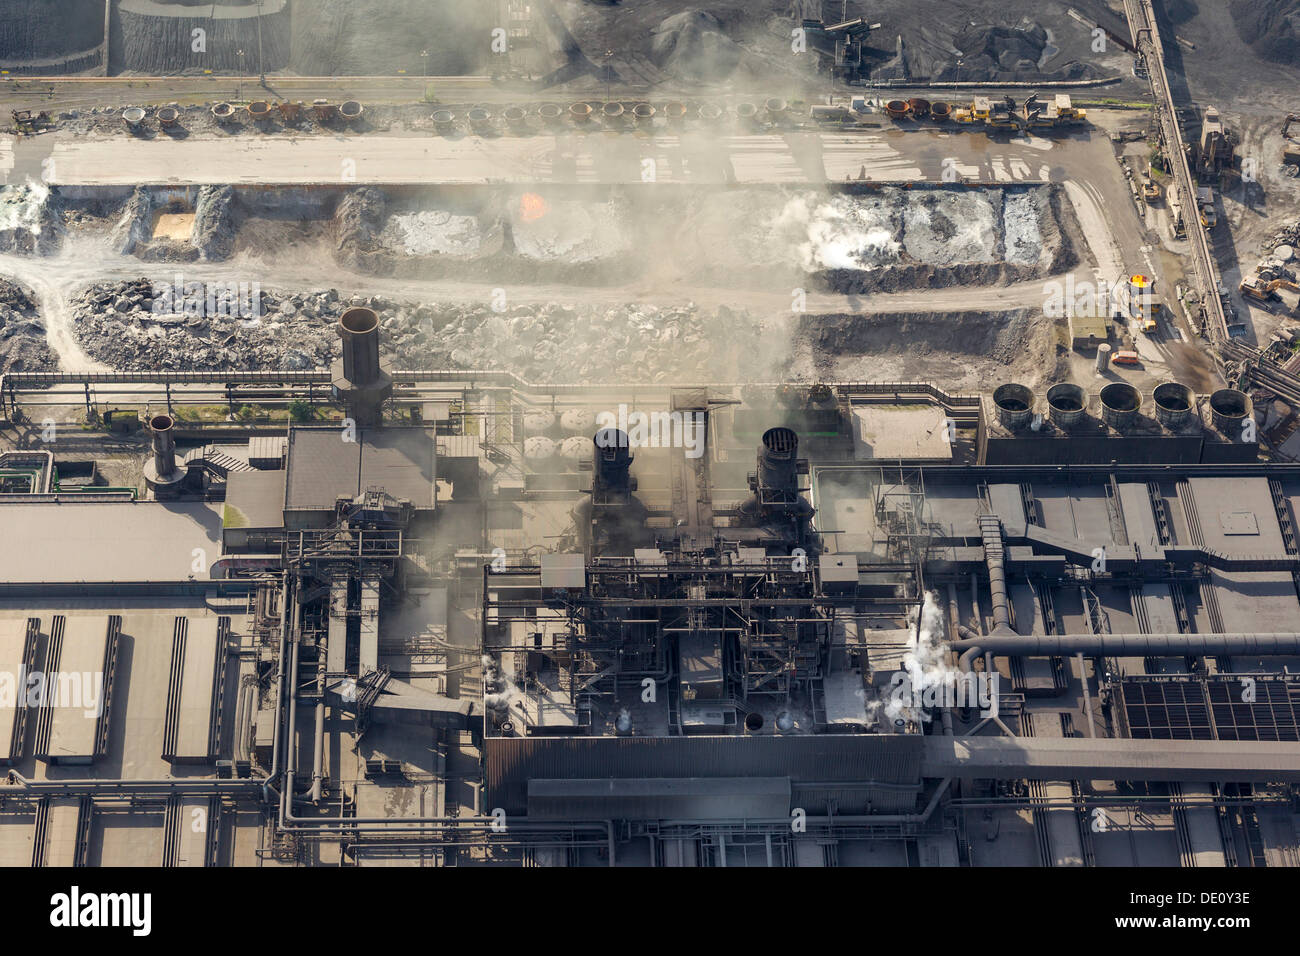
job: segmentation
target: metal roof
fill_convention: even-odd
[[[332,511],[339,496],[353,498],[372,487],[381,487],[392,497],[409,499],[419,511],[434,508],[435,450],[434,432],[421,428],[384,428],[363,430],[350,442],[346,431],[328,427],[293,427],[289,433],[285,511]]]

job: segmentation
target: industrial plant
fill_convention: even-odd
[[[1256,136],[1255,114],[1196,71],[1222,69],[1205,17],[1144,0],[1007,14],[980,0],[927,33],[900,3],[778,2],[647,14],[600,3],[392,3],[392,23],[362,23],[333,1],[66,3],[64,39],[39,4],[0,0],[0,90],[15,121],[0,146],[0,864],[27,867],[1291,867],[1300,864],[1300,330],[1294,257],[1300,189],[1278,131]],[[1261,38],[1241,39],[1264,70],[1297,77]]]

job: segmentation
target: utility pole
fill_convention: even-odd
[[[263,8],[264,0],[258,0],[257,30],[258,48],[258,60],[260,80],[261,85],[265,88],[266,82],[265,71],[263,58],[262,35],[262,28]]]
[[[237,49],[236,53],[239,59],[239,79],[237,93],[237,99],[242,99],[242,85],[244,77],[244,51],[242,49]]]

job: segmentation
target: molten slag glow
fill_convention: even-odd
[[[526,193],[521,197],[520,216],[523,222],[531,222],[541,218],[548,212],[548,205],[545,199],[536,193]]]

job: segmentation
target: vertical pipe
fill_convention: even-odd
[[[170,476],[176,470],[175,457],[175,440],[172,432],[174,421],[170,415],[157,415],[150,418],[149,425],[152,435],[152,449],[156,475],[160,477]]]
[[[323,754],[324,748],[326,705],[325,698],[326,642],[322,642],[319,649],[319,659],[317,673],[317,689],[318,697],[315,714],[314,753],[311,798],[314,804],[320,801],[324,775],[323,770]]]

